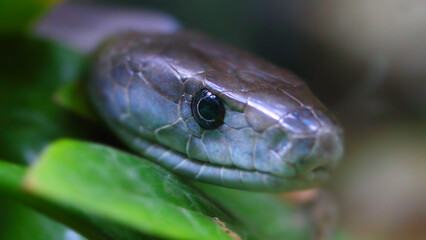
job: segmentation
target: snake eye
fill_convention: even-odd
[[[202,128],[207,129],[214,129],[218,127],[223,124],[225,113],[225,109],[223,104],[221,100],[215,95],[206,89],[202,89],[194,96],[191,103],[191,107],[193,115],[195,119]]]

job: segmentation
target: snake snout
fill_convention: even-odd
[[[343,144],[341,131],[332,129],[328,129],[323,131],[318,132],[315,138],[315,142],[309,154],[302,156],[295,163],[296,171],[299,176],[309,181],[320,181],[328,179],[335,168],[338,162],[343,154]]]
[[[289,145],[285,146],[280,152],[281,158],[285,164],[293,166],[295,170],[295,177],[302,179],[304,181],[322,181],[327,179],[335,168],[343,153],[343,136],[341,128],[338,123],[333,120],[330,116],[321,110],[300,109],[285,116],[280,122],[284,130],[288,133],[289,141]]]

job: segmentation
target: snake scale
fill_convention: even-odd
[[[182,176],[204,182],[234,188],[258,191],[288,191],[313,187],[329,178],[343,153],[342,129],[335,119],[297,76],[266,61],[191,31],[181,30],[174,33],[151,34],[129,31],[110,38],[99,48],[95,56],[89,86],[90,95],[96,109],[111,128],[127,145],[146,158]]]

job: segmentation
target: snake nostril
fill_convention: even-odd
[[[315,173],[327,171],[329,170],[328,166],[319,166],[317,167],[316,167],[313,169],[312,170],[313,173]]]
[[[316,139],[316,143],[311,150],[308,155],[302,157],[297,160],[297,167],[299,175],[307,178],[312,180],[325,179],[329,177],[337,164],[337,163],[341,157],[343,149],[342,142],[339,133],[335,131],[331,131],[327,129],[327,130],[318,132]]]
[[[331,172],[332,168],[332,162],[328,160],[320,158],[305,158],[303,161],[299,162],[298,167],[298,173],[303,176],[308,175],[308,176],[314,174],[322,173]]]
[[[306,172],[306,176],[308,179],[315,180],[324,180],[329,178],[332,172],[332,166],[331,162],[327,162],[329,163],[324,163],[311,169],[311,170]]]

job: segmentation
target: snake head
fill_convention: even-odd
[[[309,92],[305,84],[297,86],[282,86],[265,89],[256,89],[240,94],[246,97],[238,97],[233,100],[246,99],[243,109],[229,107],[224,124],[234,129],[228,132],[242,131],[247,133],[242,139],[254,139],[250,144],[246,145],[248,151],[254,151],[250,167],[275,176],[279,178],[290,179],[293,185],[303,188],[303,185],[312,186],[327,180],[337,165],[343,154],[343,130],[334,118]],[[303,92],[303,97],[299,99],[297,95],[299,91]],[[235,118],[239,118],[240,125],[235,124]],[[246,128],[252,131],[243,130]],[[233,93],[231,97],[236,97]]]
[[[340,125],[333,116],[310,91],[304,82],[290,72],[268,65],[267,73],[260,67],[255,70],[239,68],[227,73],[209,72],[204,75],[204,85],[225,102],[226,113],[223,124],[219,129],[223,137],[223,150],[228,144],[230,151],[230,155],[228,164],[249,171],[257,171],[270,176],[263,179],[278,188],[297,189],[311,187],[323,182],[329,178],[336,167],[343,154],[343,131]],[[252,59],[260,66],[264,66],[263,61]],[[218,148],[213,148],[209,151],[212,157]],[[224,160],[223,155],[216,158]],[[256,176],[252,180],[257,184]],[[263,188],[260,183],[257,188]]]
[[[196,34],[183,31],[173,34],[151,34],[128,33],[113,38],[101,47],[96,56],[89,88],[95,107],[117,135],[133,149],[145,157],[183,176],[205,182],[234,188],[264,191],[287,191],[312,187],[328,179],[343,154],[343,144],[342,129],[333,117],[311,92],[303,81],[293,74],[274,65],[251,55]]]

